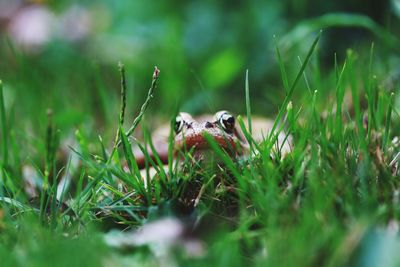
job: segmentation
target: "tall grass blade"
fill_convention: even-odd
[[[248,70],[246,70],[245,88],[246,106],[246,113],[248,125],[248,130],[250,135],[252,135],[252,127],[251,110],[250,97],[249,78],[248,74],[249,74]],[[249,142],[250,150],[251,153],[253,153],[253,146],[252,142]]]
[[[278,62],[280,69],[281,77],[282,79],[285,92],[288,93],[289,89],[289,84],[286,71],[283,60],[281,56],[281,55],[280,51],[279,46],[276,41],[276,37],[274,35],[275,41],[275,48],[278,61]]]
[[[159,73],[160,71],[156,66],[155,69],[153,73],[151,86],[149,90],[148,91],[147,97],[145,101],[141,107],[139,114],[134,120],[131,127],[130,127],[126,133],[126,137],[127,135],[129,137],[133,132],[134,131],[141,120],[150,103],[150,102],[153,97],[154,92],[157,86],[157,82],[159,77]],[[118,146],[119,142],[117,145]]]
[[[269,150],[274,145],[279,134],[279,131],[277,134],[275,131],[282,118],[283,115],[286,110],[288,104],[300,79],[301,78],[308,63],[318,43],[321,36],[322,31],[320,31],[310,48],[304,61],[289,91],[286,95],[284,99],[283,103],[279,110],[278,115],[277,115],[273,126],[271,130],[271,133],[272,139],[269,145]]]
[[[347,58],[346,60],[348,67],[347,66],[348,72],[347,70],[348,77],[350,84],[352,95],[353,102],[354,106],[355,118],[358,131],[358,136],[357,140],[359,141],[359,144],[365,153],[365,156],[367,159],[368,155],[367,150],[368,152],[367,143],[365,137],[365,131],[363,125],[363,116],[361,110],[360,104],[359,91],[357,87],[356,75],[354,72],[354,61],[355,59],[354,54],[352,50],[348,50],[347,53]]]
[[[3,88],[3,84],[1,80],[0,81],[0,123],[2,139],[1,145],[2,143],[2,164],[5,168],[8,164],[8,142],[7,125],[5,107],[4,97]]]
[[[137,163],[133,154],[131,144],[130,144],[122,126],[120,124],[119,131],[120,135],[120,139],[122,143],[122,146],[126,161],[127,161],[128,167],[131,173],[136,179],[135,183],[138,187],[137,189],[143,190],[144,192],[144,187],[142,178],[141,178],[139,169]]]
[[[343,144],[343,132],[342,113],[342,106],[345,93],[345,89],[342,85],[342,78],[346,68],[346,63],[345,61],[338,77],[336,87],[336,122],[335,127],[336,139],[339,143]]]
[[[376,97],[374,90],[372,72],[372,65],[374,50],[374,43],[371,44],[370,53],[369,64],[368,69],[367,90],[366,95],[367,93],[368,107],[368,126],[367,130],[368,140],[369,142],[371,139],[371,132],[372,128],[376,128],[376,123],[375,108],[374,101]]]
[[[382,142],[382,148],[385,152],[388,146],[390,133],[390,126],[392,113],[394,100],[394,93],[392,92],[390,96],[389,105],[386,117],[385,129]]]

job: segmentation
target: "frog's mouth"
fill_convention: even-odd
[[[211,138],[213,138],[216,144],[217,144],[230,155],[235,155],[243,153],[238,139],[226,134],[212,134],[208,131],[204,131],[202,132],[183,135],[175,141],[175,146],[178,151],[192,151],[196,154],[212,150],[210,143],[207,139],[206,135]]]

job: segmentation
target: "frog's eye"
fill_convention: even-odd
[[[177,134],[182,131],[183,125],[184,125],[184,121],[181,115],[178,115],[175,120],[174,130],[176,134]]]
[[[220,124],[223,128],[224,130],[228,132],[232,132],[235,126],[235,120],[234,116],[227,112],[225,112],[221,114],[218,120]]]

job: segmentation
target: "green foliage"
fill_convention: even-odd
[[[338,2],[334,13],[325,14],[319,5],[308,6],[306,1],[253,1],[239,3],[205,1],[201,4],[195,2],[163,1],[148,6],[144,1],[119,2],[99,1],[96,7],[85,1],[83,6],[103,13],[103,27],[100,23],[89,38],[76,45],[53,39],[36,54],[31,54],[8,39],[1,38],[0,80],[0,266],[188,266],[398,266],[400,243],[398,229],[400,217],[399,196],[399,121],[397,68],[399,40],[394,33],[399,21],[394,17],[392,29],[381,25],[382,21],[364,15],[349,13]],[[209,136],[205,136],[213,150],[207,157],[220,165],[199,163],[186,151],[174,151],[173,126],[170,131],[167,165],[164,165],[148,128],[162,120],[174,118],[180,105],[194,112],[207,112],[206,104],[212,109],[230,109],[247,115],[246,119],[239,115],[237,121],[250,145],[250,153],[246,157],[232,158]],[[174,217],[189,225],[184,234],[167,246],[157,242],[115,246],[106,241],[111,229],[123,229],[121,235],[166,217]],[[275,119],[271,133],[260,143],[253,140],[252,115],[272,113]],[[279,132],[293,140],[292,151],[285,155],[276,144]],[[361,42],[354,44],[352,33],[333,34],[338,29],[364,29]],[[199,238],[206,252],[192,256],[186,245]],[[156,175],[138,169],[136,151],[143,151],[146,167],[153,167]],[[60,13],[70,5],[64,1],[50,2],[49,7]],[[126,70],[121,64],[121,90],[119,94],[116,63],[122,57]],[[293,8],[299,11],[292,15],[303,17],[295,22],[283,15]],[[154,66],[158,65],[147,93],[144,89]]]

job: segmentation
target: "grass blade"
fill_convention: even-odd
[[[277,43],[275,40],[275,48],[278,61],[279,66],[280,68],[281,76],[283,83],[284,88],[286,93],[288,93],[289,89],[289,84],[286,71],[283,60],[282,59],[278,44]]]
[[[250,96],[249,87],[248,70],[246,70],[245,88],[246,106],[246,113],[248,124],[248,130],[251,137],[252,135],[252,128],[251,111]],[[251,155],[253,152],[253,146],[252,142],[249,142],[250,150]]]
[[[390,96],[389,105],[386,118],[385,129],[382,142],[382,149],[386,151],[386,150],[388,146],[389,139],[389,135],[391,119],[392,112],[394,99],[394,93],[392,92]]]
[[[340,72],[337,80],[336,89],[336,120],[335,127],[336,139],[339,143],[343,143],[343,136],[342,109],[343,99],[344,101],[345,90],[343,86],[341,86],[341,83],[344,72],[346,68],[346,62],[344,62],[343,66]]]
[[[119,69],[121,77],[121,87],[120,98],[121,96],[120,104],[119,121],[119,125],[115,138],[115,143],[116,145],[118,141],[120,136],[120,130],[123,125],[124,121],[125,112],[126,104],[126,84],[125,69],[124,65],[120,62],[119,63]]]
[[[137,180],[136,180],[139,186],[142,182],[142,181],[140,177],[140,172],[137,163],[133,154],[131,144],[130,144],[122,126],[120,125],[119,129],[120,137],[122,144],[123,151],[128,165],[129,171],[130,169],[131,174],[135,176]]]
[[[3,89],[3,85],[1,79],[0,82],[0,120],[1,126],[0,124],[2,136],[2,148],[3,146],[2,153],[2,162],[3,167],[4,167],[8,165],[8,144],[7,125],[5,110],[5,107]]]
[[[148,92],[147,98],[141,107],[139,114],[135,119],[132,124],[132,125],[128,130],[125,135],[129,137],[133,132],[134,131],[141,120],[150,102],[153,97],[153,94],[156,88],[160,70],[156,67],[155,68],[153,75],[151,86]],[[119,146],[120,142],[118,142],[117,146]]]
[[[377,124],[376,125],[376,120],[374,102],[376,96],[375,95],[373,83],[372,70],[372,65],[374,50],[374,43],[371,44],[370,53],[369,64],[368,69],[367,90],[366,95],[367,93],[368,107],[368,126],[367,133],[369,142],[371,139],[371,134],[372,128],[376,128]]]
[[[321,36],[322,31],[320,31],[309,50],[305,59],[289,91],[284,99],[283,103],[277,115],[273,126],[271,130],[271,133],[272,139],[268,147],[270,149],[271,149],[273,145],[274,145],[279,134],[279,132],[275,134],[275,131],[285,111],[288,104],[299,81],[302,76],[307,65],[318,43]]]

